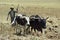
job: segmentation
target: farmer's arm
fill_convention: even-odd
[[[19,3],[18,5],[15,12],[18,13]]]
[[[10,12],[9,12],[7,16],[7,20],[8,20]]]
[[[15,12],[16,13],[18,13],[18,7]]]

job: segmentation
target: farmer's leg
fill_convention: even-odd
[[[15,17],[11,17],[11,24],[13,22],[14,18]]]
[[[14,18],[15,17],[11,17],[11,24],[13,22]],[[14,26],[16,23],[15,22],[11,25]]]

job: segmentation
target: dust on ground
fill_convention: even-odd
[[[8,5],[1,5],[0,8],[1,9],[0,14],[0,40],[60,40],[60,16],[59,12],[60,14],[60,9],[58,8],[51,8],[37,7],[29,7],[31,6],[26,7],[20,6],[19,9],[19,13],[26,14],[27,16],[34,15],[39,14],[37,15],[44,17],[45,19],[48,15],[49,19],[47,21],[46,27],[47,25],[46,32],[42,37],[42,34],[38,32],[39,33],[35,35],[31,34],[33,35],[20,36],[13,33],[17,33],[16,32],[12,26],[11,28],[10,21],[10,20],[7,21],[6,19],[8,11],[9,11],[10,5],[6,6]]]

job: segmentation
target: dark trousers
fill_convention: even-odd
[[[14,17],[11,17],[11,24],[14,20]],[[15,21],[12,25],[12,27],[16,25],[16,23]]]
[[[15,17],[11,17],[11,24],[13,22],[14,18]]]

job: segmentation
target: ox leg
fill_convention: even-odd
[[[31,27],[29,25],[26,29],[26,33],[29,34],[31,31]]]
[[[36,32],[35,28],[34,31]]]
[[[43,29],[42,35],[43,39],[46,39],[45,33],[46,31],[46,29]]]
[[[46,34],[47,33],[47,29],[43,29],[43,34]]]
[[[23,26],[23,34],[25,37],[26,33],[26,26]]]
[[[41,33],[43,33],[42,28],[40,28]]]
[[[25,27],[27,26],[24,26],[24,35],[26,35],[26,28]]]
[[[41,32],[42,34],[43,32],[42,27],[40,27],[38,26],[37,30]]]
[[[34,28],[31,28],[31,32],[33,29]]]
[[[34,34],[34,30],[35,30],[32,26],[31,30],[31,34],[35,35]]]
[[[26,31],[30,28],[30,27],[31,26],[27,27]]]
[[[20,25],[17,24],[16,30],[16,34],[19,35],[21,34],[20,29]]]

